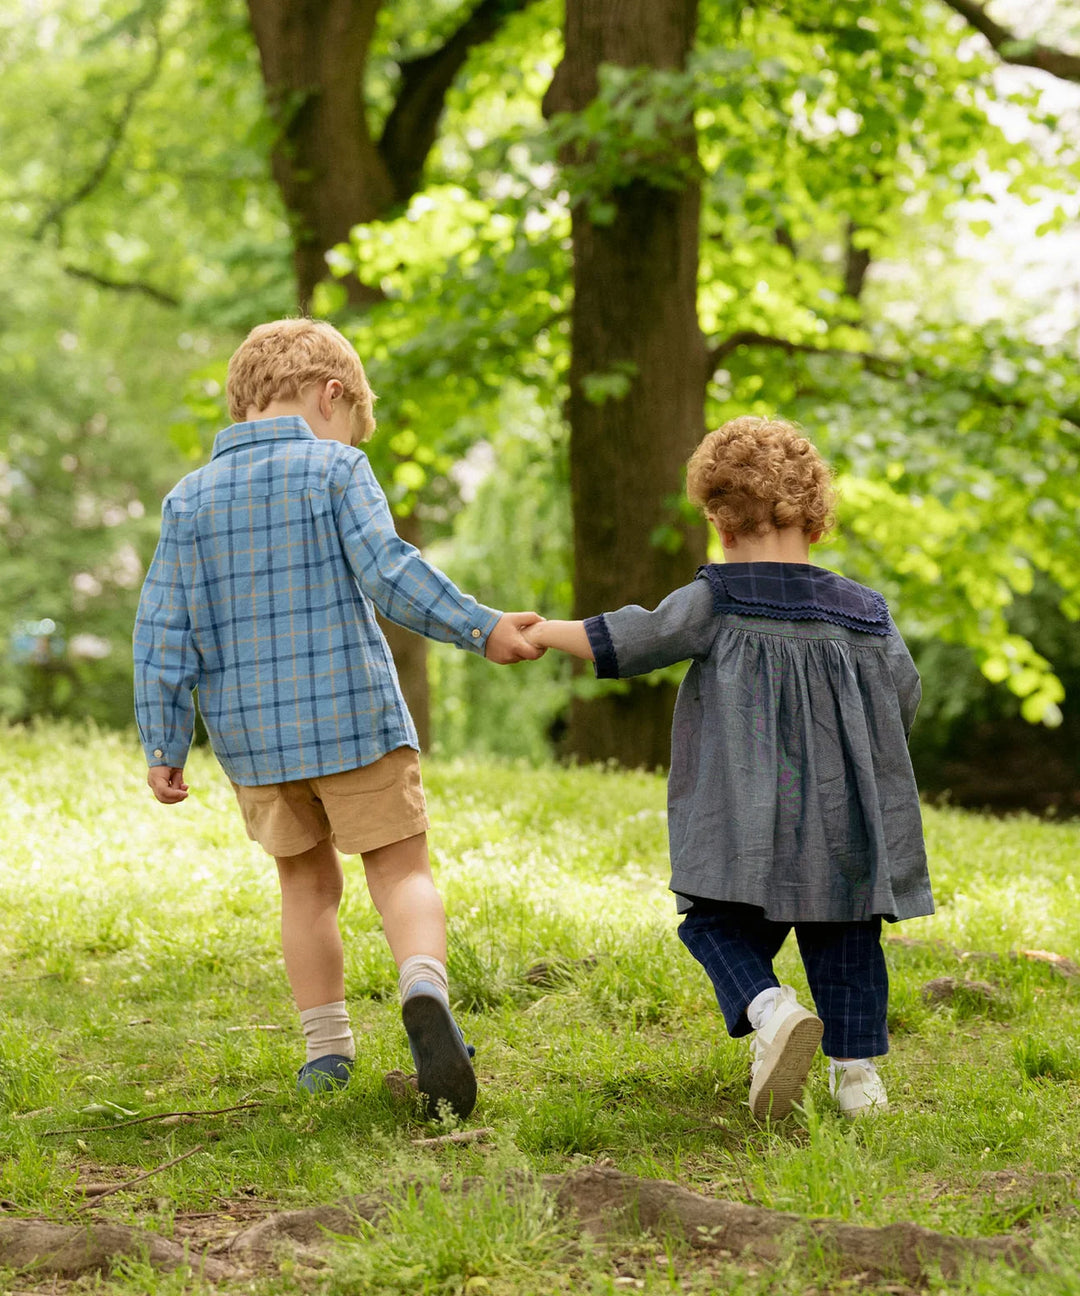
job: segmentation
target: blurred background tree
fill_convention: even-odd
[[[841,472],[842,531],[818,559],[884,590],[921,658],[927,699],[915,742],[923,785],[971,799],[1068,804],[1080,772],[1077,487],[1080,376],[1075,258],[1034,291],[1019,271],[1030,250],[1076,244],[1080,94],[1073,92],[1080,25],[1064,3],[982,9],[974,0],[780,4],[674,0],[601,9],[582,4],[388,0],[318,8],[287,1],[41,0],[0,18],[0,115],[5,141],[0,240],[11,290],[0,332],[1,625],[7,640],[0,708],[10,718],[60,712],[128,722],[130,622],[164,489],[205,456],[221,423],[224,360],[249,325],[307,302],[353,335],[381,399],[372,459],[400,515],[453,576],[488,603],[579,615],[631,600],[648,603],[692,575],[706,536],[678,500],[684,453],[702,428],[742,411],[797,417]],[[671,680],[603,689],[554,658],[505,673],[436,647],[429,656],[435,745],[539,758],[550,749],[651,765],[664,757]],[[330,139],[352,146],[337,176]]]

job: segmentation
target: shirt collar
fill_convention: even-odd
[[[877,634],[889,634],[891,622],[886,602],[880,593],[823,568],[801,563],[726,563],[708,565],[698,569],[698,576],[707,578],[713,588],[715,610],[784,619],[818,619]]]
[[[298,416],[286,416],[235,423],[219,432],[215,438],[211,458],[216,458],[231,451],[273,441],[317,439],[304,419]]]

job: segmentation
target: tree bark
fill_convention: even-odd
[[[704,528],[685,525],[672,508],[672,497],[682,496],[684,462],[703,434],[707,352],[696,315],[700,190],[692,181],[676,193],[634,178],[610,195],[616,213],[610,224],[595,224],[584,205],[573,214],[574,296],[568,404],[575,577],[575,617],[589,616],[633,602],[651,607],[691,577],[704,555]],[[566,53],[545,99],[545,114],[581,111],[596,94],[600,63],[680,69],[693,45],[697,0],[566,0]],[[665,766],[670,758],[670,723],[675,691],[669,684],[632,681],[629,692],[573,702],[569,749],[581,760],[614,759],[627,766]],[[589,376],[620,371],[632,374],[627,395],[598,403],[588,400],[584,380]],[[689,114],[685,130],[671,140],[672,149],[692,153],[696,146]],[[655,542],[658,528],[673,528],[680,540],[677,550]]]
[[[270,113],[280,131],[272,156],[273,173],[293,223],[294,256],[300,309],[308,311],[314,286],[327,274],[325,251],[348,238],[353,226],[384,214],[396,201],[395,184],[370,132],[364,98],[364,73],[380,0],[249,0],[249,12],[260,56]],[[358,305],[378,295],[354,279],[350,290]]]

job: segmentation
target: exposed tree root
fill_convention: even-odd
[[[120,1258],[145,1259],[153,1268],[168,1271],[186,1265],[210,1280],[226,1277],[231,1268],[214,1259],[191,1255],[186,1247],[150,1231],[117,1224],[95,1223],[84,1225],[68,1225],[35,1220],[0,1219],[0,1267],[71,1278],[90,1272],[106,1271]]]
[[[974,1260],[1000,1260],[1029,1273],[1041,1268],[1026,1239],[1006,1237],[968,1239],[939,1233],[910,1223],[870,1228],[709,1198],[667,1181],[640,1179],[606,1167],[588,1167],[569,1175],[550,1177],[563,1182],[555,1190],[562,1209],[576,1213],[585,1229],[602,1236],[621,1226],[635,1225],[640,1229],[682,1236],[691,1245],[730,1252],[732,1256],[768,1263],[790,1256],[794,1251],[827,1253],[841,1270],[920,1283],[930,1270],[939,1269],[948,1279],[956,1276]]]
[[[544,1189],[553,1195],[563,1215],[575,1217],[583,1230],[602,1240],[621,1241],[630,1233],[646,1231],[680,1237],[692,1246],[767,1265],[796,1254],[828,1256],[840,1271],[920,1284],[933,1270],[953,1279],[974,1261],[999,1261],[1028,1273],[1042,1268],[1022,1237],[965,1238],[943,1234],[907,1222],[873,1229],[707,1197],[667,1181],[638,1178],[609,1167],[598,1166],[541,1178]],[[238,1268],[271,1263],[283,1247],[317,1260],[334,1235],[356,1235],[361,1220],[378,1226],[391,1199],[382,1193],[348,1198],[337,1204],[274,1214],[243,1229],[202,1257],[152,1232],[115,1224],[95,1224],[84,1227],[27,1220],[0,1220],[0,1267],[72,1278],[85,1272],[106,1270],[120,1257],[143,1257],[156,1269],[171,1270],[186,1264],[212,1282],[236,1273]],[[465,1179],[466,1192],[484,1185],[484,1179]],[[505,1190],[512,1194],[522,1178],[510,1176]]]
[[[543,1187],[554,1195],[563,1213],[575,1215],[584,1230],[600,1238],[618,1238],[630,1230],[675,1234],[691,1244],[770,1264],[795,1252],[828,1254],[842,1271],[921,1282],[932,1269],[953,1278],[974,1260],[999,1260],[1028,1272],[1040,1269],[1026,1239],[1007,1237],[971,1239],[941,1234],[907,1222],[871,1229],[705,1197],[668,1181],[643,1179],[606,1167],[589,1167],[568,1174],[543,1176]],[[355,1234],[357,1218],[376,1223],[386,1208],[386,1197],[367,1196],[351,1198],[338,1206],[288,1212],[262,1220],[234,1236],[222,1251],[255,1259],[269,1256],[284,1242],[310,1250],[325,1245],[328,1233]],[[480,1184],[482,1180],[466,1181],[466,1187]]]

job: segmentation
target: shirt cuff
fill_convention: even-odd
[[[619,672],[616,651],[603,614],[584,619],[584,628],[594,656],[594,669],[596,678],[619,678]]]
[[[144,744],[144,751],[148,766],[167,766],[171,768],[183,768],[187,757],[187,752],[171,751],[166,743],[162,742],[155,745]]]
[[[477,604],[469,622],[469,627],[462,638],[460,646],[481,656],[485,656],[488,637],[503,614],[502,612]]]

